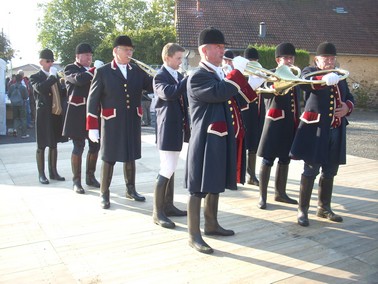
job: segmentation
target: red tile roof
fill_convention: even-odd
[[[199,31],[207,27],[212,26],[221,30],[225,35],[226,41],[231,44],[227,48],[238,49],[244,49],[250,44],[261,44],[276,45],[282,42],[291,42],[298,48],[306,49],[311,52],[315,51],[318,44],[324,41],[329,41],[335,44],[339,54],[378,55],[378,0],[247,0],[176,0],[176,22],[177,40],[179,44],[187,48],[196,48]],[[266,38],[259,37],[259,22],[266,22]],[[200,9],[196,10],[198,1]]]

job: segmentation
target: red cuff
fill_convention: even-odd
[[[88,113],[86,121],[86,130],[95,129],[99,129],[99,125],[97,116],[94,116],[89,113]]]
[[[348,117],[352,112],[354,108],[354,106],[353,102],[352,102],[348,100],[346,102],[347,107],[348,105],[349,110],[347,114]]]
[[[324,84],[325,85],[321,84],[311,84],[311,85],[314,90],[318,90],[323,89],[326,87],[328,87]],[[312,80],[322,80],[322,79],[324,75],[319,75],[312,77]]]
[[[95,71],[96,67],[93,67],[87,70],[87,71],[93,75]]]
[[[255,91],[252,89],[244,75],[238,70],[234,69],[230,72],[229,72],[225,79],[227,81],[231,83],[237,87],[239,91],[239,92],[248,103],[252,102],[257,99],[257,95]]]

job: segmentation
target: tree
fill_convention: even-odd
[[[12,59],[14,55],[14,51],[11,47],[11,43],[3,33],[1,33],[0,36],[0,58],[4,60],[4,61],[8,61]]]
[[[111,14],[112,19],[116,24],[116,30],[135,30],[139,29],[143,27],[144,19],[144,15],[147,10],[147,6],[146,1],[142,0],[109,0],[109,10]]]
[[[52,49],[57,55],[64,65],[74,60],[74,54],[75,46],[81,42],[88,42],[95,51],[94,58],[107,62],[112,59],[112,43],[115,37],[122,34],[129,35],[137,47],[136,56],[142,56],[140,60],[155,64],[161,61],[160,56],[161,50],[167,40],[175,42],[174,17],[175,0],[154,0],[150,1],[144,0],[78,0],[74,1],[62,0],[50,0],[49,2],[41,5],[44,11],[44,16],[39,22],[40,32],[38,38],[43,47]]]
[[[175,0],[153,0],[151,3],[151,7],[149,11],[145,14],[144,19],[144,23],[143,28],[146,29],[157,27],[163,28],[164,27],[172,27],[174,24],[175,4]]]
[[[38,38],[44,48],[51,48],[58,56],[62,60],[62,64],[67,64],[75,58],[70,56],[73,52],[75,46],[84,40],[95,48],[102,40],[106,34],[114,29],[114,25],[109,16],[107,7],[102,0],[77,0],[73,1],[59,0],[53,0],[44,4],[40,4],[44,11],[44,16],[38,23],[40,30]]]

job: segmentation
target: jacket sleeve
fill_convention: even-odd
[[[86,128],[87,130],[94,129],[99,129],[99,116],[98,118],[100,106],[100,101],[103,90],[103,85],[102,72],[96,72],[91,85],[88,98],[87,105],[87,111]]]

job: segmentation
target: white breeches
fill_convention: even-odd
[[[159,150],[160,160],[160,169],[159,174],[169,179],[171,178],[177,167],[177,165],[180,153],[179,151],[167,151]]]

